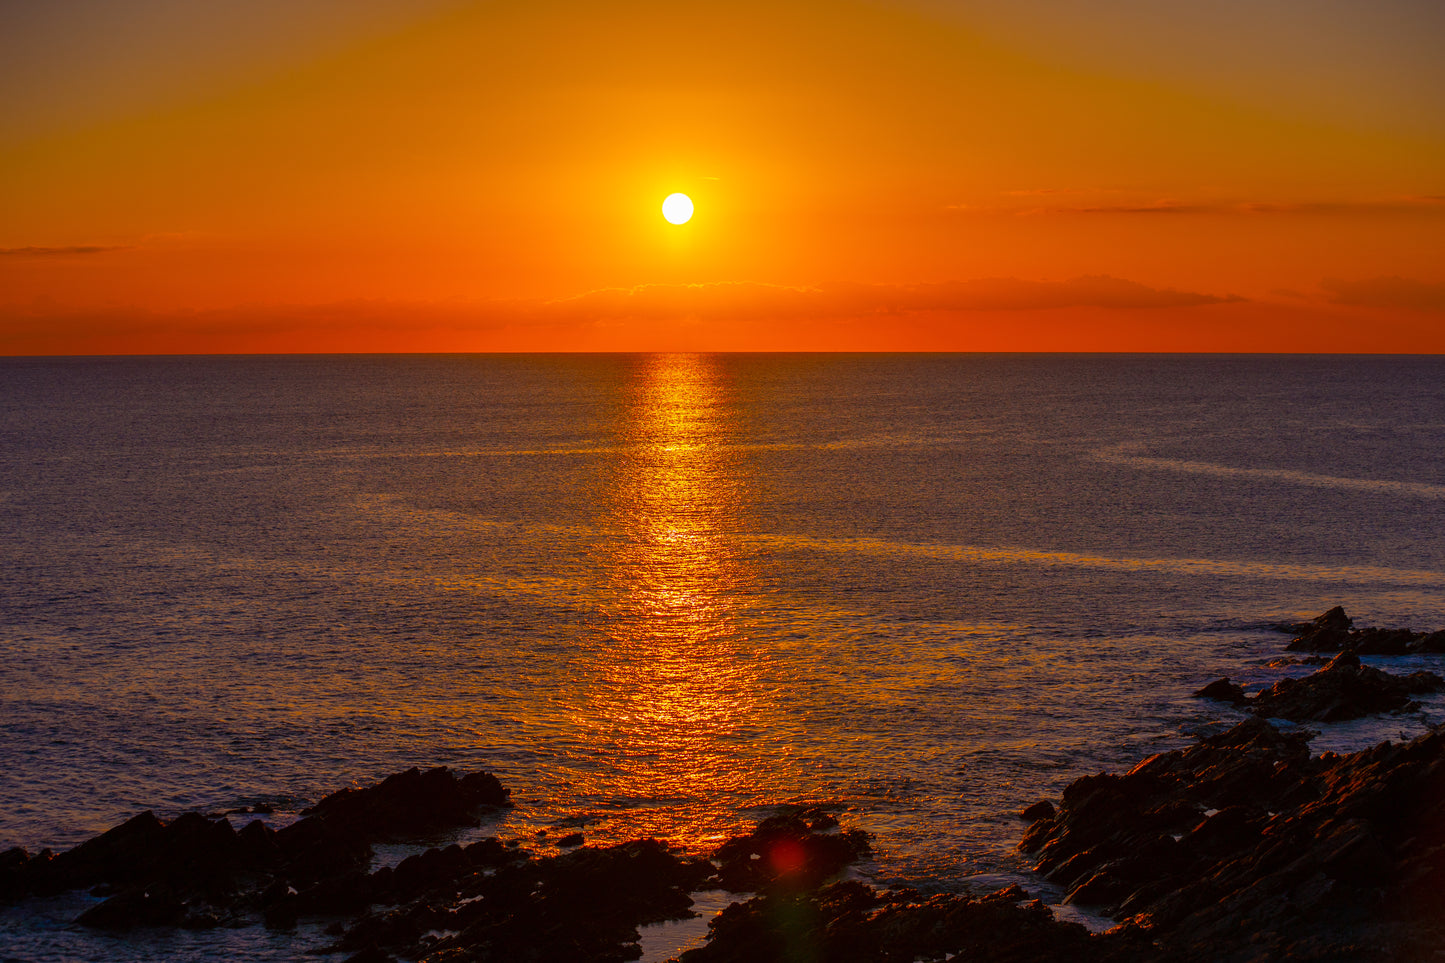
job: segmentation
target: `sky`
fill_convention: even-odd
[[[1445,5],[1435,0],[1094,0],[805,0],[581,3],[564,0],[0,0],[0,353],[12,355],[421,351],[778,350],[1445,352]],[[678,190],[695,200],[695,218],[678,227],[662,219],[661,199]]]

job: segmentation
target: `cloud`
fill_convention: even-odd
[[[1058,215],[1274,215],[1445,214],[1445,197],[1432,195],[1411,195],[1389,198],[1337,201],[1247,201],[1183,203],[1171,198],[1155,198],[1130,201],[1040,205],[1027,207],[1005,206],[949,205],[944,209],[977,214],[1009,214],[1019,216]],[[1008,191],[1009,196],[1024,197],[1118,192],[1057,189]]]
[[[1395,276],[1390,276],[1354,281],[1327,278],[1321,285],[1328,292],[1330,301],[1344,305],[1411,309],[1429,311],[1445,311],[1445,282],[1429,282]]]
[[[1086,276],[1063,281],[1029,281],[1009,277],[910,285],[844,285],[824,288],[794,287],[753,283],[719,283],[680,285],[649,284],[630,288],[601,289],[570,298],[540,304],[524,312],[539,319],[569,321],[692,319],[702,321],[742,321],[811,319],[942,312],[1055,309],[1079,307],[1121,309],[1193,307],[1242,300],[1236,297],[1154,288],[1139,283],[1107,276]]]
[[[0,248],[0,257],[11,258],[40,258],[94,255],[126,249],[122,246],[75,245],[71,246],[31,246],[12,248]]]

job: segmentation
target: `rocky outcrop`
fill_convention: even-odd
[[[1342,721],[1379,713],[1411,711],[1419,707],[1410,696],[1438,691],[1445,687],[1445,679],[1429,671],[1417,671],[1400,677],[1362,664],[1354,653],[1347,651],[1340,654],[1325,667],[1306,677],[1298,679],[1283,679],[1246,701],[1248,708],[1260,716],[1298,721]]]
[[[338,926],[339,938],[326,952],[356,953],[367,959],[389,959],[393,955],[419,960],[578,960],[621,961],[636,958],[639,925],[692,915],[690,892],[715,870],[709,862],[681,858],[653,839],[600,848],[584,848],[543,859],[488,839],[469,847],[433,850],[402,863],[377,890],[391,887],[378,904],[345,927]]]
[[[881,892],[856,881],[843,881],[815,891],[779,892],[731,905],[712,922],[707,946],[683,952],[678,963],[914,963],[920,960],[960,959],[990,963],[1061,960],[1089,963],[1096,961],[1153,958],[1153,950],[1147,938],[1120,933],[1105,939],[1093,938],[1082,926],[1058,922],[1041,902],[1031,899],[1016,885],[984,896],[949,893],[924,894],[909,888]]]
[[[672,852],[656,840],[642,840],[604,848],[587,847],[544,858],[501,848],[492,852],[508,854],[513,862],[489,873],[456,858],[447,869],[428,876],[428,887],[397,892],[387,908],[374,910],[347,928],[332,950],[389,955],[421,960],[624,960],[635,958],[640,925],[691,916],[691,892],[709,888],[795,897],[813,892],[869,850],[866,833],[840,829],[835,818],[817,808],[772,816],[747,835],[729,839],[706,857],[690,859]],[[425,936],[436,931],[451,934],[440,938]]]
[[[1222,678],[1195,692],[1194,696],[1230,702],[1263,717],[1297,721],[1338,722],[1381,713],[1415,711],[1420,705],[1410,697],[1445,689],[1445,679],[1429,671],[1417,671],[1401,677],[1363,664],[1353,652],[1343,652],[1318,671],[1303,678],[1281,680],[1253,696],[1246,696],[1242,688]]]
[[[1238,705],[1246,704],[1247,698],[1243,689],[1240,685],[1231,682],[1227,676],[1209,684],[1193,693],[1195,697],[1212,699]]]
[[[1090,905],[1147,932],[1165,958],[1189,961],[1295,959],[1407,960],[1428,958],[1445,934],[1445,823],[1438,815],[1445,793],[1445,732],[1434,732],[1402,746],[1389,743],[1353,755],[1310,757],[1305,734],[1284,735],[1259,718],[1189,748],[1151,757],[1126,774],[1084,777],[1067,787],[1057,815],[1033,823],[1019,847],[1036,858],[1038,871],[1068,890],[1067,902]]]
[[[812,888],[833,876],[870,851],[867,834],[859,830],[827,832],[838,825],[836,818],[818,810],[810,810],[794,815],[779,815],[764,820],[753,833],[726,841],[710,857],[718,866],[715,882],[717,887],[732,892],[760,892],[780,883],[792,888]]]
[[[321,818],[329,825],[375,841],[412,838],[459,827],[478,825],[477,812],[484,807],[497,807],[509,804],[510,792],[489,772],[475,772],[459,778],[444,766],[424,771],[414,768],[388,777],[378,785],[362,789],[347,788],[327,796],[303,814]]]
[[[256,819],[237,832],[227,820],[189,812],[166,823],[148,811],[58,856],[47,850],[33,856],[18,848],[0,856],[0,898],[7,901],[83,888],[109,898],[80,917],[81,924],[115,930],[156,924],[204,927],[252,921],[258,914],[274,925],[288,926],[305,907],[320,907],[326,912],[360,910],[379,895],[368,872],[372,843],[476,825],[478,809],[507,802],[507,791],[488,773],[459,777],[444,767],[423,772],[414,768],[367,789],[348,789],[323,799],[306,817],[277,831]]]
[[[1353,620],[1348,617],[1341,606],[1337,606],[1309,621],[1276,626],[1295,636],[1286,647],[1289,651],[1319,652],[1352,652],[1358,655],[1396,655],[1414,653],[1445,653],[1445,629],[1429,633],[1413,631],[1407,628],[1373,628],[1353,629]]]

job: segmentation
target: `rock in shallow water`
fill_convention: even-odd
[[[373,840],[412,838],[447,829],[478,824],[476,811],[483,806],[503,806],[509,804],[510,794],[491,773],[477,772],[459,778],[444,766],[424,771],[414,768],[388,777],[378,785],[361,789],[347,788],[327,796],[303,814],[323,818],[331,825],[348,829]]]
[[[1243,688],[1239,685],[1231,682],[1227,676],[1209,684],[1193,693],[1194,697],[1213,699],[1239,705],[1245,704],[1246,698]]]
[[[99,928],[120,929],[154,925],[210,926],[265,918],[272,926],[292,926],[299,914],[361,911],[375,895],[366,874],[372,842],[475,824],[479,807],[506,802],[507,791],[488,773],[460,777],[441,767],[425,772],[415,769],[390,777],[378,786],[332,794],[308,812],[312,814],[276,832],[257,820],[236,833],[228,821],[188,812],[167,823],[147,811],[66,852],[24,858],[23,851],[10,851],[0,863],[0,899],[13,900],[85,888],[109,898],[84,914],[78,922]]]
[[[1291,651],[1303,651],[1315,653],[1353,652],[1360,655],[1398,655],[1410,653],[1445,653],[1445,629],[1430,633],[1416,632],[1406,628],[1352,628],[1353,620],[1346,616],[1342,607],[1336,607],[1308,622],[1278,626],[1296,637],[1285,647]]]
[[[1429,671],[1417,671],[1405,676],[1397,676],[1360,663],[1358,657],[1351,652],[1343,652],[1322,669],[1301,679],[1283,679],[1248,700],[1247,705],[1252,712],[1268,718],[1282,718],[1297,722],[1308,721],[1335,722],[1381,713],[1412,710],[1418,706],[1409,697],[1445,689],[1445,679]]]

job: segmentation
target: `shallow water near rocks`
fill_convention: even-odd
[[[875,836],[875,859],[858,870],[873,882],[956,889],[982,873],[1038,887],[1012,848],[1024,828],[1013,813],[1085,773],[1120,769],[1239,717],[1188,693],[1224,674],[1255,688],[1312,667],[1269,666],[1287,639],[1266,627],[1343,603],[1360,624],[1445,628],[1445,359],[1384,357],[682,356],[16,359],[0,362],[0,783],[0,845],[69,847],[143,809],[217,812],[266,801],[281,821],[332,790],[416,765],[494,770],[518,805],[478,830],[521,839],[538,853],[574,829],[596,845],[649,835],[701,850],[789,804],[824,804]],[[64,928],[70,909],[29,906],[0,915],[0,955],[36,959],[287,959],[322,940],[249,930],[106,938]],[[1359,748],[1445,719],[1445,701],[1432,698],[1419,714],[1317,727],[1316,749]],[[1445,672],[1440,655],[1365,661]]]

